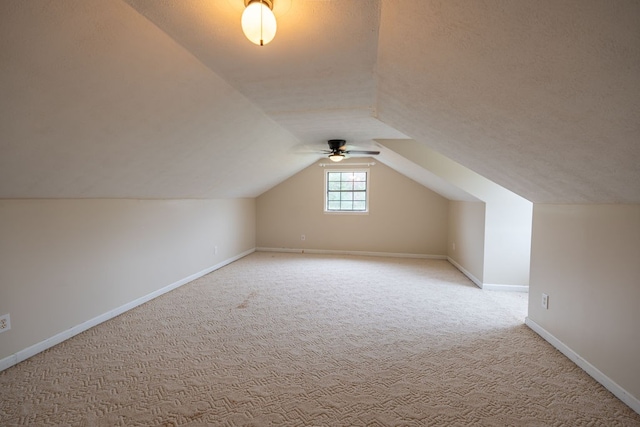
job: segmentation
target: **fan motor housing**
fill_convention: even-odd
[[[339,151],[341,147],[345,146],[346,144],[346,140],[342,139],[332,139],[328,141],[329,146],[332,151]]]

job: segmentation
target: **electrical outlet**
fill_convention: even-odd
[[[0,333],[7,331],[11,329],[10,319],[10,315],[9,314],[5,314],[5,315],[0,316]]]
[[[549,301],[549,297],[548,295],[543,293],[542,296],[541,304],[544,309],[548,309]]]
[[[301,235],[301,241],[305,241],[306,240],[306,236],[304,235],[305,234]]]
[[[214,254],[217,254],[218,252],[218,246],[214,246]]]

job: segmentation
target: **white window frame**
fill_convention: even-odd
[[[324,176],[324,213],[328,214],[351,215],[368,215],[369,211],[370,191],[370,168],[349,168],[347,169],[326,169]],[[365,211],[356,210],[358,211],[344,210],[328,210],[328,177],[330,172],[339,173],[353,173],[362,172],[366,173],[365,205]]]

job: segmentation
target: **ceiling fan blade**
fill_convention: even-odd
[[[346,154],[362,154],[375,155],[379,155],[380,153],[380,151],[374,151],[356,150],[348,150],[343,152]]]

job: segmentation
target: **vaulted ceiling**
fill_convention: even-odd
[[[534,202],[567,203],[640,203],[640,2],[633,0],[514,1],[340,0],[274,0],[279,33],[271,44],[259,48],[244,38],[239,24],[244,0],[32,0],[0,1],[0,198],[66,198],[91,197],[174,198],[254,197],[319,159],[328,139],[343,138],[364,150],[376,147],[376,140],[413,139]]]

